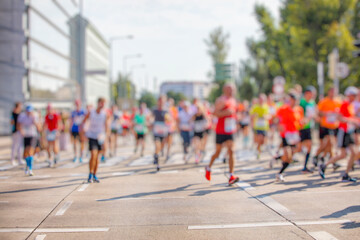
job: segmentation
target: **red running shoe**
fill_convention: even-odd
[[[211,179],[211,170],[210,172],[206,166],[205,169],[205,177],[209,182]]]
[[[229,185],[233,185],[235,183],[239,181],[239,177],[231,176],[229,180]]]

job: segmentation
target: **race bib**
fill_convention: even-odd
[[[300,137],[298,133],[299,132],[289,132],[285,134],[285,138],[287,143],[290,145],[294,145],[300,142]]]
[[[194,131],[197,132],[203,132],[206,128],[206,121],[202,120],[198,120],[200,121],[195,121],[194,124]]]
[[[326,117],[326,121],[327,123],[332,124],[336,123],[337,119],[337,115],[335,114],[328,114]]]
[[[355,132],[356,128],[355,124],[349,123],[347,123],[347,133],[351,133],[350,134]]]
[[[167,125],[163,122],[155,122],[153,126],[153,132],[155,136],[164,137],[168,134],[168,129]]]
[[[56,140],[56,136],[57,132],[55,131],[50,131],[48,132],[47,133],[47,140],[50,141],[55,141]]]
[[[114,130],[118,130],[119,126],[117,122],[112,122],[111,125],[111,129]]]
[[[266,120],[263,118],[258,118],[256,122],[256,128],[265,128],[266,126]]]
[[[225,120],[224,129],[225,127],[224,131],[227,133],[232,133],[236,131],[236,120],[233,118],[226,118]]]
[[[74,124],[78,126],[79,125],[81,124],[84,118],[83,116],[75,116],[74,119]]]
[[[180,130],[185,131],[190,131],[191,130],[191,126],[190,123],[180,123]]]
[[[313,118],[314,117],[316,113],[315,108],[314,106],[307,106],[306,109],[306,117],[311,118]]]
[[[98,140],[99,145],[103,145],[105,141],[106,135],[105,133],[100,133],[98,136],[97,140]]]
[[[23,126],[23,128],[24,136],[29,137],[27,136],[32,136],[34,135],[33,126]]]
[[[134,126],[134,130],[138,133],[140,133],[144,132],[145,129],[143,125],[139,124],[137,124]]]
[[[241,122],[241,123],[246,124],[250,124],[250,119],[251,121],[250,116],[247,116],[243,118]]]

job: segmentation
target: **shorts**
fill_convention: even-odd
[[[339,148],[347,148],[355,143],[354,138],[354,136],[355,135],[344,132],[344,130],[340,129],[338,130],[337,139],[337,143]]]
[[[57,140],[57,130],[51,130],[53,131],[48,130],[46,133],[46,138],[48,142],[53,142]]]
[[[356,134],[360,134],[360,128],[357,128],[355,131]]]
[[[212,129],[206,129],[204,132],[204,133],[209,135],[211,130]]]
[[[40,139],[39,138],[36,138],[35,148],[40,148],[41,150],[41,146]]]
[[[282,138],[282,147],[286,147],[290,146],[291,147],[295,147],[295,145],[292,145],[288,144],[286,138]]]
[[[111,133],[114,134],[118,134],[118,130],[116,129],[111,129]]]
[[[156,142],[157,141],[161,141],[159,142],[165,141],[163,140],[167,137],[163,136],[155,136],[154,134],[154,141]]]
[[[24,148],[29,147],[30,147],[34,148],[36,144],[36,138],[34,137],[24,137]]]
[[[337,132],[336,129],[332,129],[321,127],[320,126],[319,133],[319,137],[320,139],[324,139],[325,137],[329,135],[334,136],[336,136]]]
[[[266,131],[264,130],[255,130],[255,133],[258,135],[264,135],[262,136],[266,137]]]
[[[191,135],[192,133],[188,131],[180,131],[180,134],[182,138],[184,143],[189,144],[190,144],[191,140],[192,135],[191,137]]]
[[[205,131],[201,132],[194,132],[194,137],[197,137],[201,139],[205,136],[204,135]]]
[[[234,139],[233,134],[216,134],[216,144],[222,144],[226,142],[231,140],[232,142]]]
[[[145,135],[144,133],[138,133],[137,132],[136,137],[137,140],[144,139]]]
[[[300,130],[300,136],[301,142],[305,141],[306,140],[312,140],[311,131],[310,127],[309,129],[304,129]]]
[[[100,145],[97,139],[95,139],[89,138],[88,141],[89,147],[89,151],[96,150],[101,151],[102,149],[102,145]]]
[[[240,124],[240,128],[243,129],[249,126],[249,124],[241,123]]]
[[[79,139],[80,141],[80,136],[79,132],[71,132],[72,137],[75,139]]]

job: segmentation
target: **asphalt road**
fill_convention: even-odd
[[[86,184],[88,169],[86,162],[82,164],[72,163],[70,153],[62,154],[62,160],[56,168],[48,168],[46,163],[36,163],[35,176],[29,177],[24,175],[23,166],[11,168],[7,162],[0,162],[0,221],[0,239],[157,239],[360,239],[360,189],[358,183],[344,183],[340,181],[340,173],[344,170],[346,162],[339,162],[344,166],[335,172],[329,171],[325,180],[321,180],[317,173],[304,175],[300,173],[301,163],[291,165],[285,174],[286,183],[274,183],[275,176],[280,166],[279,162],[273,170],[268,167],[271,156],[268,152],[263,153],[260,160],[256,160],[255,154],[249,150],[242,150],[238,142],[236,154],[236,174],[242,179],[236,186],[227,186],[227,165],[220,160],[213,166],[212,182],[207,182],[204,177],[204,168],[215,146],[210,142],[203,164],[195,165],[193,157],[187,165],[183,161],[179,143],[173,149],[173,155],[167,163],[162,157],[162,169],[157,173],[152,163],[153,142],[148,141],[145,156],[133,155],[133,144],[122,144],[118,152],[118,157],[112,158],[101,164],[98,175],[102,183]],[[351,176],[360,177],[358,166]],[[298,159],[303,161],[303,157],[299,154]]]

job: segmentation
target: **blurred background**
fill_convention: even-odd
[[[238,99],[250,99],[262,92],[280,95],[297,84],[302,86],[313,85],[319,90],[319,98],[330,86],[335,85],[341,93],[348,85],[359,86],[360,42],[360,0],[250,0],[246,1],[232,0],[195,0],[191,1],[171,0],[24,0],[0,0],[0,135],[10,134],[10,114],[15,101],[33,104],[35,108],[43,110],[50,101],[58,110],[71,110],[75,99],[81,99],[84,106],[94,105],[98,97],[105,97],[109,105],[115,103],[122,109],[128,109],[142,101],[152,107],[158,94],[166,94],[176,100],[197,98],[212,101],[220,94],[221,86],[227,81],[234,81],[238,88]]]

